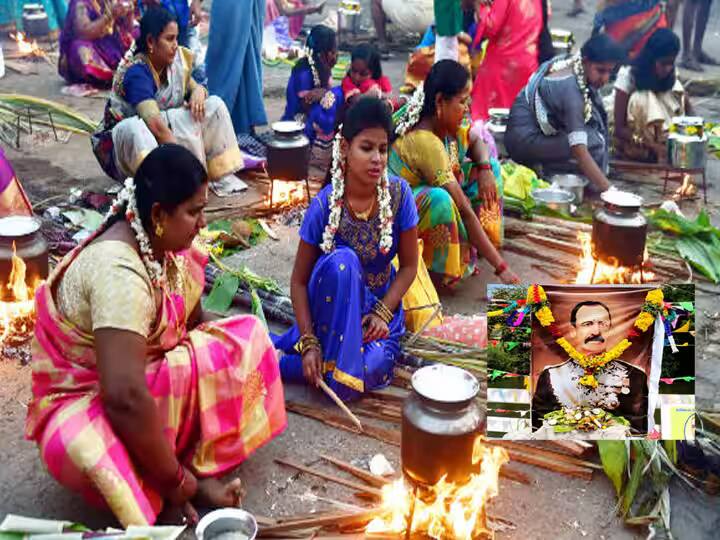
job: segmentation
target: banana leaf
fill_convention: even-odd
[[[696,237],[683,237],[676,242],[678,252],[684,259],[705,276],[715,283],[720,283],[720,242],[714,236],[710,242],[704,242]]]
[[[252,314],[256,316],[263,324],[265,328],[269,330],[268,324],[263,309],[262,302],[255,289],[254,288],[250,290],[251,302],[251,310]]]
[[[679,236],[692,236],[704,233],[720,238],[720,230],[712,226],[709,216],[704,209],[700,212],[695,220],[690,220],[674,213],[662,209],[658,209],[647,214],[648,221],[657,228],[666,232],[674,233]]]
[[[203,305],[203,309],[221,314],[226,314],[232,303],[234,297],[240,286],[240,280],[236,275],[228,273],[223,273],[214,283],[211,292],[205,300]]]
[[[628,448],[626,441],[618,440],[601,440],[597,442],[602,465],[605,472],[612,482],[618,496],[620,496],[624,482],[626,468],[628,464],[629,454]]]
[[[631,508],[639,487],[642,480],[645,467],[647,463],[647,457],[638,441],[631,441],[634,451],[635,457],[633,462],[629,480],[622,497],[621,507],[622,515],[627,516]]]

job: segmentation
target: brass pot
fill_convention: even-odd
[[[439,364],[419,369],[411,378],[413,391],[404,404],[402,418],[401,450],[402,468],[405,475],[414,485],[429,486],[434,485],[445,475],[449,481],[458,482],[466,481],[473,469],[473,451],[476,440],[484,424],[484,414],[476,398],[480,387],[476,378],[468,372],[456,367]]]

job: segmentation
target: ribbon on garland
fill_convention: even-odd
[[[521,410],[499,409],[494,409],[490,408],[486,410],[489,412],[494,412],[502,414],[513,413],[515,413],[519,414],[523,417],[531,411],[527,410]]]
[[[672,384],[676,381],[678,381],[691,382],[695,380],[695,376],[682,376],[684,377],[668,378],[660,378],[660,381],[666,384]]]
[[[503,370],[492,370],[489,374],[490,381],[494,381],[499,378],[507,378],[522,377],[525,375],[501,371]]]
[[[665,333],[666,338],[671,348],[673,354],[679,352],[678,348],[675,342],[672,329],[669,318],[667,316],[661,315],[664,327]]]

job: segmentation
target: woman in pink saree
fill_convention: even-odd
[[[207,256],[192,243],[199,229],[205,226],[203,210],[207,200],[207,175],[201,163],[187,150],[177,145],[163,145],[151,152],[116,200],[109,218],[89,240],[65,257],[36,295],[37,324],[33,344],[33,396],[27,412],[26,437],[39,445],[42,462],[61,484],[82,494],[89,503],[110,509],[123,526],[154,524],[162,508],[179,511],[190,523],[198,518],[194,507],[236,506],[240,497],[239,479],[224,484],[216,477],[231,471],[253,452],[283,431],[287,422],[277,356],[265,327],[254,316],[237,316],[211,322],[200,307]]]
[[[482,41],[487,39],[488,43],[484,59],[477,70],[472,92],[471,112],[473,120],[488,120],[490,108],[510,108],[519,92],[539,65],[539,49],[540,37],[547,20],[547,0],[480,0],[477,5],[477,27],[473,45],[473,49],[479,49]]]

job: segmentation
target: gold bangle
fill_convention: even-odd
[[[300,354],[302,356],[309,350],[314,348],[321,352],[320,342],[317,337],[312,334],[307,334],[300,337],[298,341],[297,347]]]
[[[380,318],[384,322],[389,325],[392,320],[394,316],[387,306],[380,300],[378,300],[373,308],[373,313]]]

